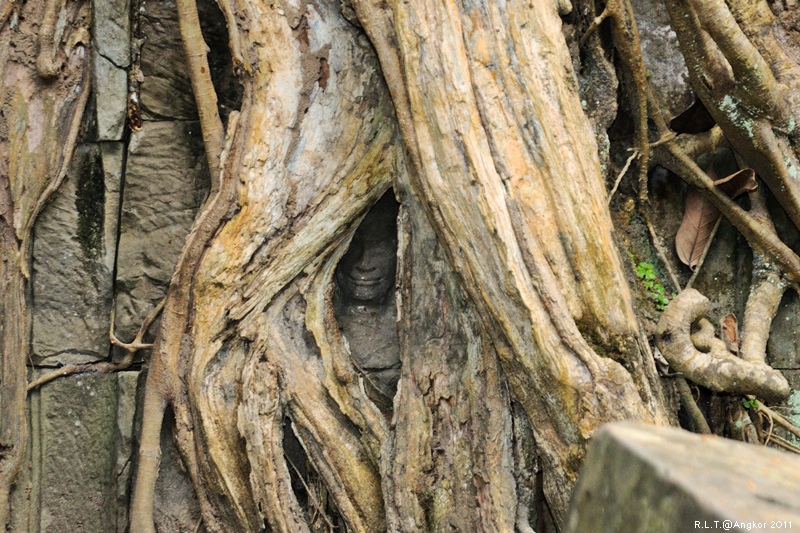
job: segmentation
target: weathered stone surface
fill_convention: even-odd
[[[800,427],[800,370],[784,370],[782,372],[789,382],[792,392],[788,399],[784,403],[785,409],[781,409],[781,413],[789,419],[796,427]],[[795,445],[800,447],[800,439],[784,430],[780,427],[781,435]]]
[[[144,77],[141,87],[141,97],[142,115],[145,120],[162,120],[167,119],[196,120],[197,114],[177,20],[177,8],[174,0],[156,0],[146,2],[141,18],[141,30],[144,35],[144,42],[141,49],[141,71]]]
[[[700,436],[675,428],[657,427],[628,422],[605,425],[596,435],[591,444],[574,493],[567,521],[567,532],[620,532],[643,531],[658,533],[694,531],[705,526],[722,531],[723,520],[731,520],[729,531],[767,531],[772,521],[790,521],[800,525],[800,458],[786,453],[715,437]],[[720,529],[713,528],[716,520]],[[753,522],[764,525],[752,527]]]
[[[120,68],[100,54],[95,54],[94,61],[94,75],[97,121],[97,135],[99,141],[118,141],[122,139],[127,113],[128,74],[126,70]]]
[[[134,436],[137,399],[137,387],[141,373],[137,371],[118,372],[117,376],[118,386],[116,428],[116,527],[117,533],[126,533],[128,526],[128,508],[130,496],[132,469],[134,462]]]
[[[35,228],[33,255],[33,357],[35,364],[48,357],[57,356],[51,363],[75,362],[76,357],[85,363],[86,355],[96,359],[107,357],[109,353],[108,326],[112,293],[112,267],[107,260],[114,255],[116,235],[116,213],[106,211],[106,201],[118,193],[118,183],[105,183],[100,147],[96,145],[82,145],[77,148],[70,172],[64,184],[38,218]]]
[[[124,68],[130,66],[130,0],[94,0],[93,5],[94,39],[97,52],[120,68]]]
[[[701,270],[696,279],[694,287],[703,294],[711,297],[708,317],[713,323],[718,324],[719,319],[730,313],[734,313],[741,321],[744,315],[744,303],[749,292],[749,281],[752,253],[750,249],[738,236],[738,232],[727,220],[723,220],[712,243]],[[687,274],[692,274],[686,265],[679,265]],[[674,238],[671,243],[674,250]]]
[[[679,48],[677,37],[670,24],[670,19],[663,2],[651,0],[631,0],[640,36],[643,56],[649,74],[649,80],[663,109],[667,115],[668,120],[680,113],[691,105],[694,100],[694,93],[690,85],[687,69]]]
[[[800,302],[795,292],[789,289],[785,294],[778,311],[773,321],[768,342],[768,363],[775,368],[782,369],[800,369],[800,346],[797,339],[800,334]]]
[[[84,375],[60,379],[45,385],[38,393],[37,412],[32,412],[32,458],[38,466],[34,471],[34,482],[40,508],[37,531],[44,533],[60,533],[71,531],[86,533],[106,533],[115,520],[117,502],[115,496],[117,455],[115,441],[117,409],[117,375]]]
[[[130,140],[122,209],[117,275],[116,316],[116,335],[126,342],[132,340],[142,321],[153,307],[163,298],[175,264],[198,208],[206,196],[209,178],[199,125],[195,122],[146,122],[141,131],[133,133]]]
[[[120,197],[124,160],[125,143],[119,142],[105,142],[100,144],[105,188],[105,210],[104,237],[106,245],[104,258],[105,264],[109,271],[113,271],[116,255],[119,221]]]

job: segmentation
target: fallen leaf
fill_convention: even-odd
[[[675,238],[676,249],[679,259],[693,270],[697,265],[705,247],[709,240],[719,213],[718,209],[705,198],[697,188],[690,186],[687,190],[683,220]]]
[[[696,188],[690,186],[687,191],[683,220],[675,238],[676,249],[679,259],[693,270],[697,265],[701,256],[711,237],[715,223],[719,215],[718,209]],[[743,169],[724,178],[713,181],[714,185],[731,198],[735,198],[742,194],[756,189],[755,172],[751,169]]]
[[[722,335],[722,339],[725,343],[728,350],[732,353],[738,355],[739,351],[738,328],[738,322],[734,314],[728,314],[720,320],[720,323]]]
[[[755,171],[751,169],[743,169],[724,178],[714,181],[714,185],[731,198],[734,199],[747,192],[755,191],[758,187],[755,175]]]

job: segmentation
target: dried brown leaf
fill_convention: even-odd
[[[730,175],[722,179],[714,180],[714,185],[720,189],[729,197],[734,199],[746,192],[754,191],[758,188],[754,170],[750,169],[744,169]]]
[[[720,320],[720,323],[722,335],[722,340],[724,341],[727,348],[732,354],[738,354],[739,350],[738,329],[738,324],[736,316],[732,314],[728,314]]]
[[[676,249],[680,260],[692,269],[696,267],[712,235],[713,229],[719,213],[717,209],[697,188],[689,187],[686,195],[684,216],[681,225],[675,238]],[[755,177],[755,172],[751,169],[744,169],[728,176],[714,181],[715,186],[719,187],[721,191],[731,198],[735,198],[743,193],[755,190],[758,186]]]
[[[719,212],[717,208],[707,200],[697,188],[690,186],[687,190],[683,220],[675,238],[676,249],[680,260],[692,269],[696,266],[710,237]]]

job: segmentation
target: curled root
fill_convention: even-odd
[[[703,343],[710,350],[706,353],[699,350],[692,339],[691,331],[692,325],[704,316],[708,309],[709,300],[694,289],[688,289],[679,294],[668,306],[659,322],[656,342],[663,355],[675,370],[682,373],[687,378],[713,391],[735,394],[751,394],[769,402],[777,402],[786,399],[790,392],[789,384],[783,375],[764,363],[746,361],[735,356],[717,342]]]

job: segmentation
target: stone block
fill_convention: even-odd
[[[95,54],[94,61],[94,86],[96,103],[97,137],[98,141],[118,141],[122,139],[127,113],[128,83],[128,75],[126,70],[118,66],[100,54]]]
[[[116,532],[121,533],[126,533],[128,526],[128,507],[130,502],[132,470],[135,460],[134,437],[137,400],[137,389],[141,373],[137,371],[127,371],[116,374],[118,383],[117,411],[116,458]]]
[[[204,153],[200,128],[198,122],[156,122],[146,121],[141,131],[132,133],[130,140],[123,197],[118,258],[116,308],[116,334],[122,341],[130,342],[138,330],[142,321],[164,296],[176,262],[199,207],[206,196],[210,180]]]
[[[776,369],[793,369],[800,370],[800,361],[798,339],[800,332],[800,303],[795,292],[790,289],[785,294],[772,324],[767,349],[767,362]]]
[[[119,68],[127,68],[130,64],[130,0],[95,0],[93,4],[94,36],[96,51]]]
[[[652,0],[632,0],[631,4],[635,14],[641,40],[642,53],[649,72],[649,80],[668,120],[677,115],[690,106],[694,99],[694,93],[689,82],[688,71],[680,51],[676,34],[671,26],[669,15],[663,2]]]
[[[179,30],[175,0],[152,0],[145,3],[140,25],[144,40],[141,50],[140,68],[144,77],[140,89],[142,115],[145,120],[197,120],[197,113]]]
[[[108,533],[110,524],[115,524],[117,500],[115,496],[117,477],[116,427],[118,386],[116,374],[74,376],[55,380],[34,393],[36,412],[32,412],[32,455],[35,491],[40,510],[35,530],[44,533],[60,533],[71,531],[86,533]]]
[[[106,209],[107,202],[118,203],[114,196],[118,191],[118,183],[107,186],[101,151],[98,145],[78,145],[69,174],[59,191],[45,208],[36,222],[33,249],[33,363],[39,363],[49,357],[48,363],[86,362],[86,358],[95,359],[107,357],[109,353],[108,324],[111,306],[113,261],[107,259],[114,256],[117,214]]]
[[[104,227],[105,251],[104,260],[109,272],[113,271],[116,255],[120,209],[120,195],[124,161],[125,144],[121,142],[105,142],[100,144],[105,190],[105,220]]]
[[[681,533],[698,530],[727,531],[764,531],[776,529],[774,523],[791,521],[794,528],[800,526],[800,458],[787,453],[712,436],[700,436],[675,428],[659,427],[630,422],[607,424],[598,431],[591,444],[574,493],[568,514],[566,531],[575,533],[594,532],[612,533],[616,532]]]

